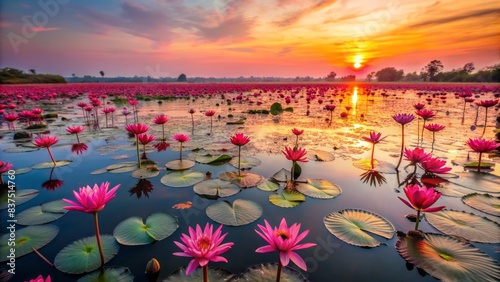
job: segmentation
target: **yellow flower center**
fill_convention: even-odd
[[[290,238],[290,236],[286,230],[279,230],[275,232],[275,236],[277,237],[281,237],[284,241],[285,240]]]
[[[202,237],[197,240],[197,244],[198,248],[202,251],[204,251],[208,250],[211,244],[211,242],[209,238],[205,236]]]

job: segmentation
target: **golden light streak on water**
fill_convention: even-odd
[[[358,98],[358,86],[354,86],[353,90],[352,101],[353,113],[352,113],[355,117],[356,115],[357,106]]]

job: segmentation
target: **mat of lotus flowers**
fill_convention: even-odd
[[[3,223],[12,218],[16,220],[15,256],[16,274],[9,277],[10,281],[28,281],[40,275],[56,281],[432,281],[500,281],[498,254],[500,247],[500,165],[498,117],[500,90],[499,85],[407,84],[99,84],[0,87],[0,209]],[[0,237],[0,277],[8,277],[9,233]],[[15,210],[8,190],[15,185]]]

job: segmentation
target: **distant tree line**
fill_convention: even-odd
[[[63,77],[59,75],[49,74],[37,74],[35,69],[30,69],[29,72],[31,73],[25,73],[21,70],[13,68],[7,67],[0,69],[0,84],[24,84],[47,83],[66,83],[66,81]]]

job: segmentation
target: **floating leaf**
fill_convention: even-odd
[[[117,281],[124,282],[134,282],[134,277],[128,268],[124,267],[104,267],[104,268],[91,273],[77,280],[77,282],[113,282]]]
[[[209,154],[207,155],[205,155],[196,157],[196,161],[200,163],[207,164],[214,164],[212,163],[220,164],[224,163],[232,159],[232,157],[226,154],[219,155],[217,156],[213,156]]]
[[[40,191],[33,189],[22,189],[18,190],[15,190],[15,206],[18,206],[32,199],[38,195]],[[9,202],[9,200],[8,196],[9,192],[5,193],[2,193],[2,195],[0,199],[0,210],[3,209],[7,209],[9,204],[13,204],[13,202]]]
[[[362,247],[378,247],[381,243],[371,236],[369,233],[375,234],[387,239],[391,239],[393,237],[395,230],[392,224],[388,220],[377,214],[368,211],[355,209],[347,209],[331,213],[324,218],[324,223],[329,232],[341,240],[349,244]]]
[[[494,163],[482,162],[481,163],[481,169],[491,169],[491,168],[496,165]],[[478,162],[472,162],[464,165],[465,168],[472,168],[477,169],[478,166]]]
[[[275,115],[280,115],[283,111],[282,105],[280,103],[276,102],[272,104],[270,108],[270,112],[271,114],[277,116]]]
[[[488,194],[484,194],[472,193],[474,194],[469,194],[463,197],[462,196],[462,201],[473,208],[479,210],[483,212],[497,216],[500,216],[500,197],[495,197]]]
[[[472,245],[457,238],[439,234],[427,233],[423,233],[423,239],[409,236],[401,237],[396,244],[396,248],[401,256],[407,261],[424,270],[432,276],[444,281],[466,281],[470,282],[481,281],[497,281],[500,276],[500,264]]]
[[[195,269],[190,275],[186,275],[185,268],[180,268],[168,276],[166,279],[162,280],[164,282],[186,282],[199,281],[203,281],[203,269],[199,268]],[[223,269],[219,269],[208,268],[208,281],[213,282],[223,282],[227,281],[232,274],[228,271]]]
[[[32,171],[32,168],[30,167],[23,167],[25,168],[13,169],[15,172],[15,174],[16,176],[22,174],[28,173],[28,172]],[[5,176],[8,175],[8,171],[5,172],[1,174]]]
[[[444,182],[437,185],[439,186],[434,187],[435,191],[442,193],[444,196],[457,197],[462,197],[468,194],[471,194],[476,192],[476,191],[456,184],[449,182]]]
[[[242,281],[262,282],[269,281],[275,281],[278,266],[277,263],[265,263],[248,268],[241,276],[242,277],[234,278],[227,280],[231,282]],[[286,267],[282,267],[280,281],[293,282],[305,282],[309,281],[302,274],[296,270],[287,266]]]
[[[174,160],[167,163],[165,165],[167,169],[173,170],[177,171],[186,170],[194,166],[195,164],[196,163],[190,160],[184,159],[182,160]]]
[[[59,160],[61,161],[56,161],[56,165],[52,162],[45,162],[32,166],[33,169],[45,169],[49,168],[66,166],[72,163],[74,161],[68,160]]]
[[[197,194],[202,195],[214,197],[226,197],[234,195],[241,191],[240,187],[228,181],[217,179],[206,180],[198,183],[192,187]]]
[[[258,189],[265,191],[277,191],[280,187],[279,183],[276,182],[272,180],[268,180],[258,185],[257,186]]]
[[[261,164],[261,162],[258,158],[252,157],[247,157],[241,156],[240,162],[241,166],[240,165],[241,169],[250,169],[257,166]],[[233,158],[229,163],[235,167],[238,168],[238,158]]]
[[[500,177],[487,173],[480,173],[471,171],[467,171],[469,172],[457,173],[460,177],[456,179],[452,179],[449,181],[457,184],[477,191],[488,193],[500,193]]]
[[[166,213],[153,213],[146,219],[146,223],[139,217],[131,217],[119,223],[115,228],[113,232],[113,235],[120,244],[127,245],[143,245],[162,240],[171,235],[178,227],[178,223],[176,218],[170,214]]]
[[[206,212],[207,216],[213,220],[221,224],[225,225],[236,226],[240,226],[248,224],[258,219],[262,214],[262,208],[259,204],[249,200],[237,199],[232,204],[227,201],[221,201],[211,205],[207,207]]]
[[[39,150],[39,148],[37,147],[28,147],[20,146],[22,147],[17,147],[9,148],[2,150],[6,153],[19,153],[30,152]]]
[[[241,171],[240,176],[237,171],[231,171],[227,172],[224,172],[218,175],[221,180],[229,181],[239,186],[239,187],[246,188],[256,186],[264,182],[265,178],[260,175],[246,172],[242,172]]]
[[[181,187],[186,187],[191,186],[204,180],[205,178],[205,174],[201,172],[192,170],[184,170],[180,171],[174,171],[170,172],[163,176],[160,180],[163,184],[167,186],[180,188]]]
[[[459,236],[471,241],[486,243],[500,243],[500,237],[497,235],[500,234],[500,225],[497,223],[486,218],[462,211],[446,210],[441,210],[441,211],[425,214],[426,220],[434,227],[445,234]]]
[[[287,208],[292,208],[297,206],[303,202],[305,201],[305,196],[302,194],[294,190],[288,191],[290,190],[283,190],[281,194],[273,194],[269,196],[269,201],[273,204],[280,207]]]
[[[297,183],[296,189],[301,193],[305,195],[313,198],[328,199],[334,198],[342,193],[342,191],[340,187],[326,180],[320,179],[306,179],[307,183]]]
[[[18,258],[30,253],[35,249],[40,249],[54,239],[58,233],[59,229],[53,225],[41,225],[39,226],[30,226],[19,229],[15,229],[15,257]],[[9,241],[10,233],[9,227],[10,223],[5,222],[1,225],[6,233],[0,237],[0,262],[9,260],[8,255],[10,255],[10,249],[14,247],[8,245]]]
[[[121,162],[111,165],[110,165],[105,168],[109,171],[118,169],[126,167],[137,167],[137,163],[135,162]]]
[[[160,174],[158,173],[160,172],[157,166],[150,166],[148,167],[139,169],[134,171],[131,176],[138,179],[146,179],[155,177]]]
[[[25,210],[16,216],[17,223],[21,225],[37,225],[46,223],[51,222],[61,217],[69,211],[62,208],[68,204],[62,200],[57,200],[51,202],[45,203],[41,205],[35,206]]]
[[[314,160],[320,161],[327,162],[333,161],[335,158],[336,157],[332,154],[328,152],[320,150],[314,150],[309,154],[312,154]]]
[[[108,171],[108,169],[106,168],[103,168],[95,170],[89,173],[92,175],[95,175],[107,173]]]
[[[73,274],[80,274],[92,271],[100,267],[100,257],[96,237],[92,236],[93,237],[87,237],[74,242],[67,246],[58,253],[54,260],[54,264],[57,269],[63,272]],[[104,261],[105,263],[112,259],[119,250],[119,246],[113,236],[109,235],[101,235],[101,243],[104,256]]]
[[[279,182],[285,182],[290,179],[291,172],[290,171],[283,168],[284,169],[282,169],[274,174],[271,178],[274,179]]]

